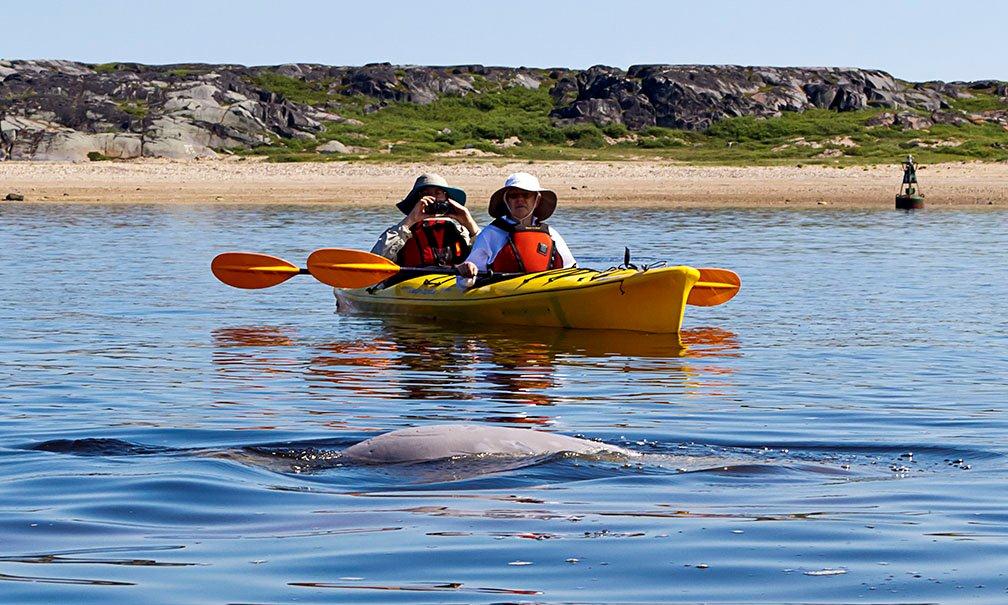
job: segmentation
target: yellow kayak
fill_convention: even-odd
[[[593,329],[612,329],[659,333],[678,333],[681,329],[687,298],[700,276],[699,270],[686,266],[648,269],[611,269],[603,271],[574,268],[554,270],[515,277],[466,289],[457,287],[455,275],[428,275],[411,278],[386,287],[335,290],[340,311],[409,316],[434,320],[492,324]]]

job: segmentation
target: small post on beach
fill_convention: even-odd
[[[900,192],[896,195],[895,202],[895,208],[899,210],[905,210],[922,209],[924,206],[924,196],[920,193],[916,173],[916,165],[912,155],[908,155],[906,160],[903,163],[904,172]]]

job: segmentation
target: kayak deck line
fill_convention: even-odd
[[[482,284],[478,282],[476,286],[459,292],[467,292],[491,285],[504,283],[508,281],[524,279],[517,287],[524,286],[536,279],[545,279],[545,285],[560,279],[584,273],[589,274],[577,279],[578,284],[586,279],[593,281],[603,278],[610,277],[610,272],[619,270],[608,269],[604,271],[575,267],[575,268],[558,269],[530,275],[522,275],[495,280]],[[426,280],[414,290],[419,293],[426,288],[434,288],[441,287],[451,282],[455,282],[459,278],[458,274],[432,273],[426,276]],[[381,287],[371,287],[372,292],[385,289]],[[545,274],[549,274],[548,279]]]

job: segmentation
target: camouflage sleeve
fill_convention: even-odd
[[[378,239],[370,252],[395,261],[399,252],[411,236],[411,232],[409,227],[405,226],[404,221],[386,230]]]

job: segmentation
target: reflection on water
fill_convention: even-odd
[[[28,555],[14,555],[0,556],[0,562],[11,562],[41,564],[70,564],[79,565],[83,564],[140,566],[151,567],[183,567],[197,564],[189,562],[171,562],[145,558],[120,558],[98,557],[94,555],[129,552],[175,550],[185,549],[183,545],[158,547],[115,547],[95,549],[85,549]]]
[[[107,580],[57,577],[24,576],[0,573],[0,581],[21,582],[48,584],[73,585],[110,586],[132,586],[136,583]]]
[[[503,588],[475,587],[469,587],[460,582],[432,583],[421,585],[377,585],[317,582],[290,582],[289,586],[297,586],[332,589],[353,590],[397,591],[414,592],[437,592],[497,594],[528,595],[539,595],[544,593],[539,590]]]
[[[580,374],[615,369],[650,387],[697,391],[710,379],[710,386],[723,386],[732,369],[698,365],[691,360],[738,355],[739,344],[736,334],[722,328],[693,328],[680,334],[643,334],[620,331],[541,329],[504,330],[496,327],[447,329],[443,325],[408,322],[398,318],[372,318],[373,337],[308,342],[298,336],[296,330],[279,326],[246,326],[213,330],[213,361],[222,375],[245,382],[251,378],[268,378],[270,374],[299,373],[314,389],[322,386],[362,398],[387,398],[413,400],[488,400],[510,405],[553,406],[560,392],[576,390]],[[550,416],[523,410],[503,415],[488,415],[481,420],[506,423],[547,424]],[[294,354],[283,353],[283,347],[305,350]],[[575,393],[564,397],[581,397]]]
[[[295,345],[294,334],[288,335],[282,328],[274,326],[263,326],[259,327],[247,327],[219,328],[212,331],[215,346],[219,348],[242,347],[273,347],[290,346]],[[222,360],[221,364],[227,364],[227,360]]]

